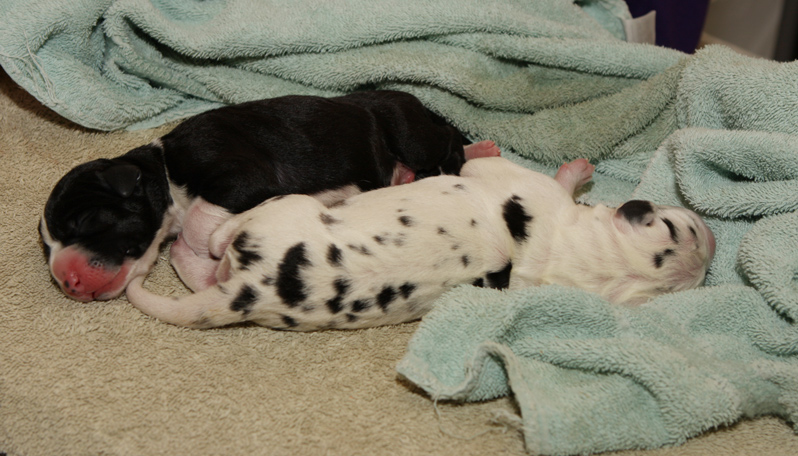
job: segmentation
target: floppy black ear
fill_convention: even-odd
[[[102,171],[98,171],[97,174],[103,184],[108,188],[116,192],[123,197],[129,197],[133,192],[141,179],[141,171],[139,167],[131,164],[116,164]]]

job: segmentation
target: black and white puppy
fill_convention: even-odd
[[[116,158],[95,160],[75,167],[56,184],[46,204],[39,228],[53,278],[68,296],[84,301],[109,299],[119,295],[134,276],[146,275],[157,257],[161,243],[170,236],[183,232],[176,244],[180,255],[208,259],[208,237],[223,221],[276,195],[295,193],[311,194],[333,190],[327,196],[335,200],[352,193],[413,181],[420,174],[458,173],[465,160],[463,140],[459,132],[426,108],[411,94],[392,91],[366,91],[335,98],[288,96],[220,108],[190,118],[159,139]],[[498,149],[489,141],[470,145],[466,156],[498,155]],[[192,290],[207,286],[177,269]]]
[[[562,166],[554,179],[497,157],[468,160],[459,176],[437,176],[406,185],[356,195],[331,208],[313,198],[302,195],[276,197],[227,221],[211,236],[210,251],[223,258],[214,278],[218,283],[198,293],[178,298],[158,296],[142,288],[143,277],[131,281],[126,296],[137,309],[166,322],[200,329],[248,321],[279,329],[305,330],[359,328],[410,321],[426,314],[436,298],[459,283],[508,289],[553,283],[584,288],[619,304],[639,304],[656,295],[700,286],[716,248],[712,232],[694,212],[678,207],[658,206],[646,201],[630,201],[617,208],[577,205],[572,193],[590,179],[594,168],[584,158]]]

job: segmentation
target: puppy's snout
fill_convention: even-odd
[[[632,200],[625,203],[618,208],[616,214],[625,219],[632,225],[645,225],[651,223],[654,219],[654,207],[651,202],[640,200]]]

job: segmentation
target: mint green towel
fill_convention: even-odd
[[[0,64],[15,81],[62,116],[87,127],[106,130],[149,127],[225,104],[288,94],[336,95],[363,88],[394,88],[412,92],[471,134],[488,137],[509,135],[505,146],[521,145],[534,134],[514,127],[509,119],[524,123],[535,111],[616,93],[660,72],[683,57],[678,52],[646,46],[629,46],[623,42],[622,20],[630,17],[622,0],[538,0],[531,2],[512,0],[352,0],[340,3],[327,0],[260,1],[130,0],[0,0]]]
[[[625,193],[609,176],[640,175],[630,196],[693,208],[703,215],[717,237],[717,251],[704,288],[662,296],[636,309],[618,307],[580,290],[553,286],[503,292],[462,286],[443,296],[422,323],[397,371],[438,400],[477,401],[512,394],[520,409],[526,445],[530,453],[564,455],[624,449],[646,449],[683,443],[687,438],[746,417],[768,414],[781,417],[798,427],[798,263],[798,62],[782,64],[740,56],[723,47],[710,47],[676,66],[679,73],[669,104],[659,120],[673,129],[656,150],[600,161],[596,183],[582,199],[606,203]]]

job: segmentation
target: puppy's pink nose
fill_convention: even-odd
[[[92,292],[86,290],[84,283],[77,271],[72,270],[65,273],[61,283],[61,288],[66,294],[75,299],[82,301],[89,301],[93,300]]]

